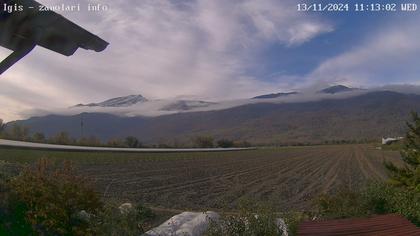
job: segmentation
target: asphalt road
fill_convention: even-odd
[[[253,150],[257,148],[196,148],[182,149],[160,148],[120,148],[98,147],[72,146],[68,145],[62,145],[46,144],[25,142],[0,139],[0,147],[10,147],[19,148],[38,149],[55,150],[76,151],[92,151],[115,152],[147,152],[145,153],[154,152],[213,152],[234,151]]]

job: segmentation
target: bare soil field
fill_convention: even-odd
[[[264,149],[236,152],[208,153],[148,153],[135,154],[103,153],[62,152],[4,149],[0,149],[0,160],[5,160],[9,162],[32,162],[36,159],[44,157],[59,161],[65,159],[73,160],[79,172],[91,178],[98,191],[106,198],[143,202],[152,206],[165,209],[197,210],[234,208],[241,198],[267,202],[277,210],[310,210],[313,199],[321,193],[334,191],[341,187],[358,188],[370,180],[383,181],[386,177],[386,172],[383,166],[383,161],[388,160],[399,163],[399,152],[376,150],[374,146],[366,145],[343,145],[341,146],[322,146],[287,148]]]

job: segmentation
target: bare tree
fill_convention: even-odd
[[[2,121],[4,120],[0,119],[0,137],[2,135],[5,130],[6,124]]]

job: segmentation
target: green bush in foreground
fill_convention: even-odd
[[[17,205],[21,205],[25,210],[25,219],[32,227],[32,229],[35,233],[45,235],[93,235],[93,231],[89,228],[89,223],[80,217],[80,212],[84,211],[90,214],[96,214],[101,209],[102,205],[99,198],[96,194],[90,187],[86,185],[86,179],[75,175],[69,163],[64,163],[63,167],[58,169],[53,170],[47,160],[40,160],[35,168],[26,167],[21,173],[10,181],[11,194],[14,198]]]
[[[61,168],[54,168],[46,159],[41,159],[35,167],[26,167],[19,174],[9,175],[0,162],[0,235],[84,235],[139,235],[150,227],[149,222],[154,216],[151,210],[140,205],[123,211],[112,205],[103,206],[98,195],[87,183],[86,179],[75,174],[70,163],[64,163]]]
[[[95,218],[93,222],[93,226],[97,235],[118,236],[122,235],[127,236],[141,235],[147,231],[151,226],[150,221],[155,218],[155,214],[150,209],[140,205],[135,206],[131,209],[119,209],[117,204],[108,204],[104,209],[104,211],[100,212]]]
[[[218,236],[222,235],[227,236],[275,236],[282,235],[283,231],[276,225],[276,219],[278,218],[275,213],[271,209],[253,204],[249,202],[244,202],[240,204],[240,210],[239,214],[235,215],[228,215],[224,216],[217,221],[212,221],[208,230],[206,233],[206,236]]]
[[[416,113],[412,113],[412,123],[407,123],[408,128],[409,130],[407,134],[404,147],[401,152],[401,155],[404,162],[404,167],[398,167],[391,163],[390,162],[386,163],[386,166],[389,171],[391,175],[390,183],[397,186],[409,189],[416,191],[420,193],[420,116]]]
[[[346,189],[339,190],[335,195],[322,195],[317,201],[318,213],[321,218],[331,219],[359,217],[365,217],[376,214],[399,213],[418,226],[420,226],[420,195],[418,192],[403,188],[399,188],[385,183],[371,183],[364,189],[360,191],[353,191]]]
[[[26,208],[24,205],[16,201],[11,194],[10,179],[12,176],[18,174],[9,169],[9,163],[0,160],[0,235],[32,235],[32,229],[30,224],[26,222],[25,216]]]

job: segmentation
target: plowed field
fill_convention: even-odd
[[[11,149],[0,149],[0,159],[11,161],[31,161],[40,157],[48,157],[54,159],[72,159],[79,171],[93,180],[97,188],[105,198],[114,198],[139,201],[158,207],[174,209],[192,209],[199,210],[235,207],[241,197],[269,202],[280,211],[289,209],[302,210],[309,209],[313,198],[323,192],[332,192],[341,186],[347,186],[351,188],[358,188],[369,180],[382,180],[386,178],[386,172],[382,163],[385,159],[399,163],[399,154],[396,152],[377,150],[372,146],[366,145],[345,145],[341,146],[325,146],[271,149],[262,149],[250,151],[214,153],[121,154],[117,153],[78,153],[39,151],[19,151]],[[29,153],[32,159],[26,158]]]

